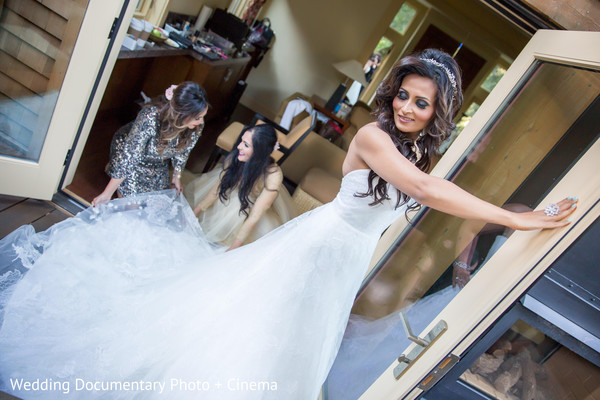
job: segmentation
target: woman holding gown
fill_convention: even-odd
[[[58,224],[48,236],[19,239],[19,230],[8,240],[31,268],[10,290],[0,331],[0,374],[4,390],[25,398],[61,398],[68,383],[72,398],[115,398],[290,399],[315,400],[337,353],[354,299],[381,233],[397,218],[421,204],[465,218],[482,220],[520,229],[556,228],[567,225],[576,201],[567,198],[547,210],[516,214],[482,201],[445,180],[426,174],[434,149],[451,132],[452,120],[462,101],[460,73],[456,62],[447,54],[433,49],[400,60],[377,92],[377,121],[360,129],[350,146],[343,168],[344,176],[338,196],[330,203],[297,217],[256,241],[229,252],[211,254],[190,209],[160,193],[132,198],[124,211],[116,213],[102,206],[92,220],[84,218],[63,228]],[[37,381],[56,383],[53,391],[27,389],[24,383]],[[122,230],[113,236],[105,234],[112,223]]]
[[[118,197],[127,197],[132,195],[165,189],[169,189],[169,158],[173,167],[171,184],[178,192],[182,192],[181,175],[190,154],[201,134],[209,104],[206,98],[206,91],[195,82],[187,81],[176,85],[172,85],[165,91],[165,95],[158,98],[143,107],[134,121],[118,129],[111,142],[110,157],[107,170],[110,180],[101,194],[93,199],[92,206],[109,201],[116,191]]]
[[[193,209],[205,234],[210,241],[226,246],[230,250],[253,241],[298,215],[291,197],[283,185],[283,172],[271,157],[271,153],[279,147],[275,130],[272,125],[263,124],[252,127],[245,127],[238,141],[224,162],[225,168],[217,168],[195,179],[187,185],[184,193],[190,204],[195,205]]]

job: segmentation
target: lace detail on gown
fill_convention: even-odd
[[[91,390],[71,391],[69,398],[151,399],[156,398],[298,400],[316,399],[337,352],[354,299],[382,231],[405,210],[394,209],[395,199],[373,207],[368,206],[370,199],[353,196],[365,190],[369,170],[357,170],[344,177],[340,192],[334,201],[290,221],[250,244],[229,252],[215,251],[205,239],[189,206],[183,200],[161,197],[161,193],[111,202],[97,213],[87,210],[66,224],[57,224],[41,256],[17,284],[6,307],[0,335],[0,376],[4,391],[29,398],[57,398],[57,392],[23,392],[10,387],[9,379],[47,379],[69,383],[73,389],[78,379],[88,382],[152,382],[165,384],[164,390]],[[205,382],[209,389],[202,391],[178,384]]]

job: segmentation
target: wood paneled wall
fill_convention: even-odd
[[[535,9],[563,27],[568,30],[587,31],[600,31],[600,2],[597,0],[524,0],[524,3]]]
[[[6,0],[0,3],[0,140],[14,150],[12,156],[36,159],[42,146],[45,135],[79,30],[88,0]]]

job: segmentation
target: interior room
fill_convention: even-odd
[[[42,164],[41,148],[58,147],[53,163],[58,177],[55,182],[34,171],[35,185],[23,183],[29,189],[48,183],[52,190],[37,197],[3,189],[15,180],[9,169],[2,173],[2,192],[16,196],[0,197],[0,217],[5,223],[1,236],[30,221],[40,231],[88,207],[109,181],[106,171],[113,134],[134,119],[146,101],[162,96],[171,85],[191,79],[204,87],[210,104],[201,138],[191,152],[182,177],[184,185],[218,165],[235,144],[245,126],[268,122],[276,124],[280,148],[270,153],[283,170],[283,182],[299,215],[334,200],[342,182],[342,165],[352,139],[360,128],[371,121],[376,90],[399,58],[428,47],[440,48],[451,54],[463,71],[464,103],[454,121],[456,127],[434,161],[438,174],[497,206],[525,210],[536,209],[553,191],[580,188],[583,194],[574,227],[559,233],[521,234],[425,209],[419,214],[396,220],[382,235],[352,309],[351,321],[386,323],[371,355],[382,355],[353,378],[333,373],[324,385],[321,400],[344,400],[336,390],[353,380],[356,397],[365,400],[389,398],[428,399],[461,398],[525,399],[532,381],[545,397],[593,400],[598,393],[600,335],[596,326],[600,294],[594,277],[593,243],[597,242],[600,183],[589,171],[596,167],[600,146],[598,129],[600,112],[600,62],[588,54],[594,47],[560,42],[560,54],[540,53],[525,60],[536,32],[569,35],[578,31],[600,31],[600,7],[597,0],[370,0],[287,1],[281,0],[133,0],[121,2],[120,26],[110,33],[102,70],[84,73],[80,91],[76,84],[60,88],[70,60],[45,54],[39,49],[16,56],[17,49],[41,47],[76,49],[79,27],[91,23],[83,15],[97,12],[98,1],[69,0],[77,11],[70,11],[63,1],[0,0],[0,153],[12,163],[17,158],[28,169]],[[54,138],[35,137],[35,130],[69,132],[64,153]],[[24,217],[13,212],[29,198],[50,199],[40,201]],[[85,97],[64,105],[58,92],[84,92]],[[577,322],[566,324],[572,304],[555,299],[577,302]],[[457,263],[463,254],[473,266],[457,273]],[[33,33],[18,42],[22,26]],[[517,362],[526,364],[531,370],[515,372]],[[119,19],[108,13],[108,25]],[[423,356],[429,345],[439,346]],[[71,123],[65,129],[55,121]]]
[[[289,101],[300,97],[319,112],[320,118],[314,131],[299,145],[282,166],[288,186],[292,192],[306,178],[297,195],[297,202],[304,200],[303,211],[330,200],[337,190],[341,176],[340,166],[347,147],[357,129],[371,120],[369,113],[375,89],[397,59],[416,50],[428,47],[441,47],[454,54],[463,69],[465,100],[454,136],[458,134],[531,36],[535,29],[517,25],[483,2],[474,0],[452,4],[442,1],[389,1],[365,2],[356,1],[343,5],[339,2],[266,2],[255,17],[255,21],[270,19],[274,36],[267,50],[258,55],[254,53],[222,60],[203,62],[179,51],[164,57],[153,56],[164,43],[158,43],[150,49],[132,51],[123,47],[120,52],[71,183],[65,189],[67,193],[88,203],[109,180],[104,171],[112,136],[117,128],[133,120],[142,102],[141,92],[150,97],[160,95],[164,89],[174,82],[192,79],[204,85],[208,92],[211,105],[203,135],[190,156],[186,170],[192,174],[200,174],[204,169],[218,137],[231,122],[250,123],[255,111],[278,123]],[[162,27],[194,25],[206,9],[235,11],[235,2],[200,2],[173,0],[168,2],[155,2],[147,10],[142,2],[134,16]],[[355,80],[333,65],[349,61],[363,67],[374,52],[381,55],[380,63],[352,105],[346,103],[342,110],[327,109],[326,104],[343,83],[346,94]],[[314,185],[322,178],[333,185]],[[304,114],[293,120],[298,122]]]

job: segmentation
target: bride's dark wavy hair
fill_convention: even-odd
[[[438,155],[438,149],[441,143],[449,136],[455,125],[452,121],[461,106],[463,101],[461,72],[459,66],[450,55],[442,51],[434,49],[427,49],[419,53],[402,58],[392,69],[388,76],[380,85],[376,93],[374,114],[378,126],[390,136],[398,151],[422,171],[429,172],[433,157]],[[418,158],[413,146],[413,140],[397,128],[394,120],[393,101],[398,94],[404,78],[412,74],[422,76],[433,80],[437,87],[434,116],[425,128],[422,135],[414,143],[422,157]],[[388,199],[388,183],[371,170],[368,179],[368,189],[366,193],[356,194],[360,197],[374,196],[370,205],[379,204]],[[398,199],[396,208],[409,202],[410,197],[398,190]],[[446,67],[455,79],[455,89],[448,74],[445,69],[426,59],[435,61]],[[416,204],[408,207],[407,211],[420,209],[420,205]]]
[[[265,179],[270,167],[274,162],[271,155],[277,142],[277,136],[274,127],[268,124],[262,124],[252,127],[245,127],[237,141],[233,149],[228,155],[225,161],[225,167],[218,190],[220,201],[227,201],[233,190],[238,188],[238,197],[241,204],[239,213],[248,216],[248,210],[252,204],[249,196],[257,180],[262,177]],[[237,147],[241,141],[244,133],[250,130],[252,131],[252,141],[253,153],[248,161],[242,162],[238,160],[239,151]],[[277,190],[267,188],[267,190]]]
[[[194,82],[190,81],[185,81],[176,86],[173,90],[173,97],[169,100],[163,95],[146,105],[146,107],[155,106],[158,110],[159,132],[159,140],[158,149],[162,152],[169,142],[171,140],[179,136],[179,141],[177,147],[179,150],[185,148],[191,143],[193,134],[202,130],[204,124],[199,125],[195,130],[189,129],[184,123],[186,119],[197,116],[209,107],[205,91],[201,86]]]

